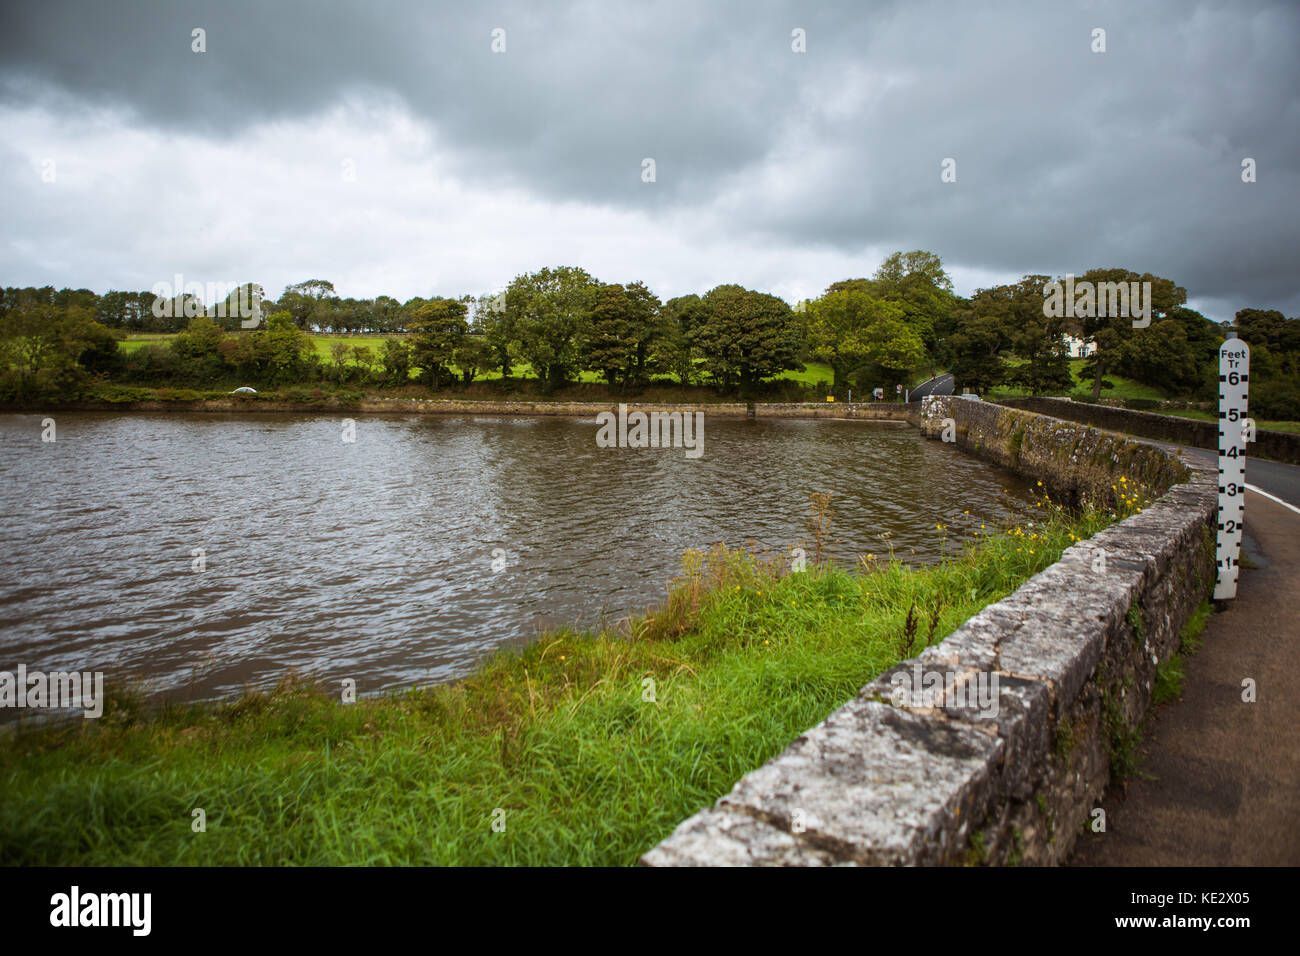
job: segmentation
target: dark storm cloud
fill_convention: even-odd
[[[1120,265],[1172,276],[1202,303],[1257,304],[1300,312],[1294,258],[1300,236],[1293,213],[1300,190],[1300,86],[1294,50],[1300,35],[1300,7],[1287,3],[1170,3],[677,4],[543,3],[498,4],[144,3],[31,4],[6,10],[0,37],[0,90],[8,104],[80,102],[126,108],[134,125],[230,138],[257,123],[314,116],[351,95],[395,96],[430,125],[450,171],[485,185],[517,186],[541,197],[599,206],[697,212],[742,236],[808,248],[933,248],[952,267],[1008,275]],[[189,50],[193,27],[207,30],[207,54]],[[1241,159],[1258,162],[1258,183],[1241,183]],[[657,183],[640,182],[642,157],[656,159]],[[940,161],[957,161],[957,183],[940,183]],[[491,30],[505,28],[507,53],[491,53]],[[1106,29],[1107,53],[1089,50],[1094,27]],[[790,32],[807,30],[807,53],[792,53]]]
[[[636,202],[693,188],[706,193],[712,178],[762,156],[799,91],[789,40],[790,16],[761,7],[731,7],[529,3],[490,5],[375,4],[158,2],[118,4],[33,5],[14,16],[0,40],[6,98],[23,102],[50,88],[109,105],[129,105],[141,122],[223,135],[257,121],[283,119],[326,108],[348,92],[375,90],[395,93],[438,129],[439,138],[461,154],[462,166],[553,194],[595,202]],[[665,169],[656,191],[641,189],[641,160],[650,155]],[[206,30],[207,54],[193,54],[190,35],[195,26]],[[506,30],[506,53],[491,52],[492,29]]]

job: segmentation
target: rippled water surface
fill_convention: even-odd
[[[600,449],[594,419],[409,416],[358,418],[355,443],[342,442],[342,419],[330,416],[166,416],[60,413],[55,443],[41,442],[41,416],[0,415],[0,668],[103,670],[108,682],[130,679],[175,696],[206,698],[272,683],[289,669],[333,680],[354,678],[361,693],[461,677],[496,647],[525,641],[546,625],[614,619],[657,602],[686,548],[752,541],[783,550],[805,535],[810,492],[834,492],[833,554],[842,561],[892,548],[909,561],[933,561],[941,552],[936,523],[947,524],[948,548],[968,530],[1031,511],[1028,489],[1017,479],[908,427],[889,423],[707,420],[703,458],[690,460],[681,449]],[[191,568],[200,547],[207,569]]]

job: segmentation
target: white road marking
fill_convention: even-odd
[[[1249,484],[1244,485],[1248,490],[1256,493],[1300,515],[1300,509],[1290,503],[1267,492],[1256,486]]]

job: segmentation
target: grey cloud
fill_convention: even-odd
[[[1300,309],[1293,260],[1300,236],[1293,212],[1300,189],[1300,86],[1293,45],[1300,36],[1300,8],[1288,3],[1169,2],[1145,4],[720,4],[519,3],[434,7],[424,4],[219,3],[37,4],[7,9],[0,37],[0,96],[12,103],[76,101],[128,108],[134,124],[228,138],[251,124],[312,115],[356,94],[398,98],[431,126],[449,172],[482,184],[518,187],[545,198],[679,215],[694,212],[710,227],[807,247],[934,249],[951,265],[1011,276],[1118,264],[1172,276],[1203,301]],[[1259,163],[1258,183],[1242,184],[1239,161],[1249,155]],[[208,54],[190,53],[190,29],[207,29]],[[957,159],[958,183],[939,183],[942,158]],[[1107,53],[1088,50],[1093,27],[1107,29]],[[493,27],[507,29],[507,54],[489,50]],[[790,30],[806,29],[808,53],[791,53]],[[641,158],[656,159],[658,182],[640,182]]]

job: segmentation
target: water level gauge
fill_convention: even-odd
[[[1231,336],[1222,344],[1219,353],[1218,505],[1216,552],[1217,579],[1213,597],[1217,600],[1233,598],[1236,594],[1244,515],[1247,401],[1249,376],[1249,347],[1244,341]]]

